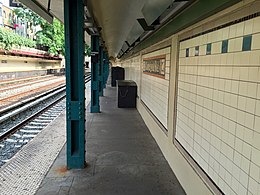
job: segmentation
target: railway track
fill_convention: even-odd
[[[6,86],[11,85],[18,84],[26,82],[35,81],[40,79],[49,78],[47,77],[52,77],[52,75],[46,75],[44,76],[36,76],[32,77],[16,78],[10,79],[0,80],[0,86]]]
[[[65,86],[61,86],[38,96],[4,109],[0,111],[0,167],[8,161],[9,161],[12,156],[19,151],[22,146],[26,144],[38,134],[44,128],[62,112],[65,108],[65,99],[66,95],[65,90],[66,90]],[[90,81],[90,74],[87,74],[85,80],[86,83]]]
[[[0,90],[5,90],[0,93],[0,109],[10,106],[10,105],[26,99],[26,98],[34,96],[50,89],[54,87],[58,87],[59,86],[64,85],[64,77],[54,77],[51,79],[47,79],[49,80],[44,79],[43,82],[37,83],[33,83],[33,82],[25,84],[26,85],[20,86],[20,84],[16,85],[17,87],[12,86],[12,89],[6,90],[6,88],[1,88]]]
[[[0,101],[1,102],[7,101],[12,99],[16,99],[20,97],[22,97],[29,93],[36,92],[46,88],[46,87],[50,87],[53,86],[53,83],[51,84],[40,87],[37,88],[29,91],[22,92],[18,94],[7,96],[9,97],[1,98]],[[60,85],[64,82],[62,81],[55,83],[54,84]]]
[[[2,88],[0,89],[0,93],[3,92],[19,88],[30,85],[41,83],[47,81],[49,81],[55,78],[56,77],[52,77],[48,76],[50,77],[46,77],[36,80],[29,80],[26,82],[31,82],[29,84],[25,82],[26,83],[11,84],[13,83],[8,84],[7,87]]]

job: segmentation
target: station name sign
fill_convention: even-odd
[[[161,56],[157,56],[146,58],[143,59],[143,73],[146,74],[153,76],[159,77],[161,78],[165,78],[165,71],[166,59],[166,55],[159,55]]]

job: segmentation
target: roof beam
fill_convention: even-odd
[[[34,0],[29,0],[31,1],[25,0],[19,0],[21,3],[32,10],[47,21],[47,22],[52,23],[53,21],[53,16],[41,5],[36,1]]]
[[[144,31],[149,31],[154,30],[154,27],[152,26],[148,26],[147,23],[144,18],[138,18],[137,20],[142,27]]]
[[[154,32],[152,32],[152,34],[137,45],[127,54],[123,57],[125,59],[129,57],[129,56],[142,50],[165,39],[178,32],[214,14],[243,0],[220,0],[216,1],[212,0],[199,0],[197,1],[188,1],[192,3],[192,4],[185,9],[180,13],[174,17],[164,25]]]

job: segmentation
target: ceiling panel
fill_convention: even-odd
[[[94,17],[98,25],[102,27],[101,34],[109,51],[109,55],[115,57],[121,49],[129,34],[133,27],[136,23],[136,18],[143,17],[141,11],[146,1],[147,0],[130,0],[126,1],[118,0],[89,0],[90,7],[93,11]]]
[[[136,21],[129,33],[126,40],[127,40],[130,45],[132,45],[140,36],[144,31],[140,24]]]
[[[94,17],[95,21],[98,26],[102,28],[101,35],[109,52],[109,56],[117,56],[122,47],[125,51],[128,47],[125,43],[126,40],[130,45],[136,41],[144,31],[140,25],[137,21],[138,18],[145,18],[149,26],[159,15],[160,15],[173,0],[122,0],[88,0],[86,1],[88,8]],[[60,21],[64,22],[64,0],[51,0],[50,13],[60,20]],[[37,0],[37,2],[43,6],[47,11],[48,7],[48,0]]]
[[[148,1],[147,1],[142,10],[142,12],[146,21],[148,26],[150,26],[167,8],[170,5],[175,1],[173,0],[150,0]]]
[[[51,3],[50,12],[58,19],[63,22],[64,22],[64,0],[52,0]]]
[[[154,20],[156,20],[174,0],[85,0],[84,3],[87,4],[88,9],[93,17],[95,21],[97,27],[101,27],[100,33],[110,56],[116,57],[122,48],[127,49],[129,45],[125,44],[126,40],[131,46],[144,32],[143,29],[137,21],[137,19],[144,18],[148,26],[152,24]],[[64,0],[51,0],[50,13],[63,22],[64,20]],[[48,8],[48,0],[35,0],[40,4],[47,10]],[[20,0],[23,1],[28,1],[26,0]]]
[[[122,50],[125,52],[128,48],[127,44],[125,43],[123,43]]]
[[[64,0],[51,0],[50,3],[50,8],[49,13],[53,16],[60,20],[62,22],[64,22],[64,4]],[[36,4],[32,1],[24,0],[20,0],[20,2],[27,6],[41,16],[42,11],[38,9],[38,8],[37,4],[44,8],[44,10],[48,10],[48,4],[49,0],[37,0],[34,2],[38,3]]]
[[[38,0],[39,4],[40,4],[46,8],[47,8],[48,2],[50,0]]]

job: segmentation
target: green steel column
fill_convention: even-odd
[[[104,47],[100,46],[99,51],[100,56],[99,59],[99,66],[100,64],[99,69],[99,96],[103,96],[103,82],[104,84],[103,77],[103,72],[104,74],[103,67],[104,64],[103,59],[103,48]]]
[[[84,69],[83,65],[84,59],[84,36],[83,32],[84,22],[84,6],[82,0],[64,0],[64,13],[65,27],[66,69],[66,96],[67,104],[66,108],[67,114],[67,166],[69,169],[76,168],[84,168],[85,164],[85,96]]]
[[[105,51],[104,50],[103,61],[104,62],[103,69],[103,88],[106,88],[106,84],[107,82],[106,78],[107,72],[107,67],[106,69],[107,65],[107,56]]]
[[[108,72],[109,60],[108,62],[107,52],[105,55],[105,65],[106,63],[105,69],[106,73],[105,76],[105,81],[107,85]]]
[[[90,109],[91,113],[98,113],[100,112],[99,97],[99,71],[100,67],[99,62],[99,36],[97,35],[92,35],[91,38],[91,105]]]
[[[107,68],[106,66],[107,70],[107,76],[106,80],[108,80],[110,72],[110,63],[109,58],[107,53]]]
[[[102,80],[103,86],[102,86],[104,90],[106,87],[105,77],[106,73],[106,69],[105,66],[106,68],[105,55],[105,50],[103,50],[103,60],[102,58],[103,62],[103,73]]]

